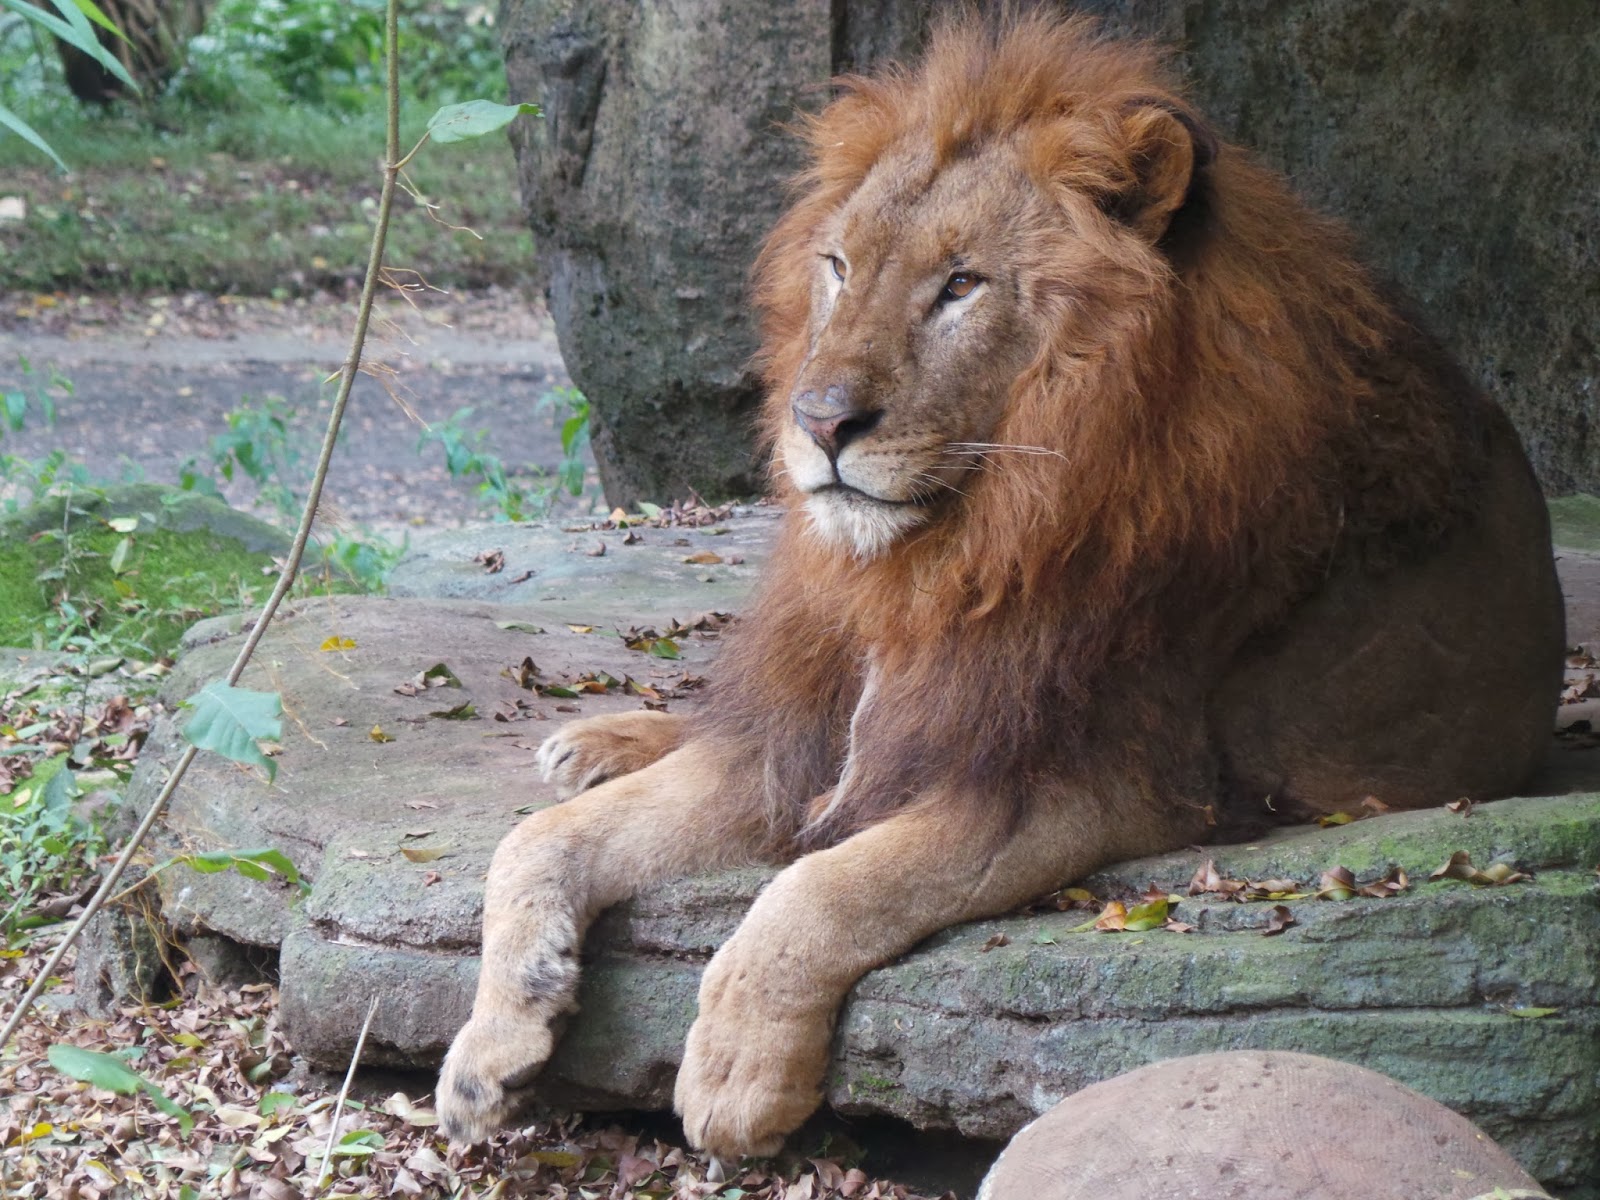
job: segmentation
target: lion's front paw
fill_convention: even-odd
[[[506,1126],[527,1097],[526,1089],[545,1064],[553,1047],[553,1035],[542,1021],[514,1022],[501,1018],[473,1018],[457,1035],[444,1061],[437,1091],[437,1108],[441,1131],[452,1141],[479,1143]]]
[[[676,1085],[674,1104],[692,1145],[720,1157],[773,1154],[819,1104],[832,1033],[832,1009],[796,1004],[796,992],[767,993],[756,976],[725,960],[726,949],[710,964],[701,990],[699,1014],[691,1030]]]
[[[608,715],[566,723],[541,744],[535,759],[543,779],[554,784],[563,799],[608,780],[641,769],[673,750],[679,741],[680,719],[670,714],[643,712]]]

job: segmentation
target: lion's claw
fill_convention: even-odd
[[[542,743],[534,758],[543,780],[554,784],[562,798],[568,798],[612,778],[636,771],[661,757],[675,746],[678,720],[665,714],[647,712],[613,714],[566,723]]]

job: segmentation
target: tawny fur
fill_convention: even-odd
[[[775,491],[790,508],[760,596],[718,663],[712,711],[696,721],[645,715],[573,724],[540,752],[547,776],[583,795],[530,818],[505,840],[491,870],[479,997],[440,1079],[440,1118],[453,1136],[481,1137],[506,1118],[550,1051],[550,1027],[572,1003],[578,939],[599,909],[658,879],[750,859],[790,862],[708,967],[676,1094],[690,1139],[719,1153],[769,1151],[818,1104],[836,1006],[860,975],[947,924],[997,912],[1105,863],[1201,840],[1231,820],[1349,806],[1374,793],[1393,808],[1506,793],[1523,782],[1545,748],[1563,637],[1542,503],[1511,427],[1356,262],[1343,229],[1306,211],[1282,180],[1215,138],[1147,46],[1101,41],[1086,22],[1029,16],[997,29],[962,21],[939,30],[920,69],[842,81],[842,95],[806,126],[814,163],[757,264]],[[850,418],[837,433],[818,423],[830,404]]]

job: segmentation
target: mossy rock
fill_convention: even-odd
[[[141,648],[154,657],[171,653],[184,629],[198,619],[265,598],[273,559],[287,553],[291,540],[281,531],[218,500],[163,485],[139,484],[75,491],[48,498],[0,520],[0,645],[28,646],[47,636],[63,594],[79,611],[97,611],[96,628],[111,635],[121,648]]]

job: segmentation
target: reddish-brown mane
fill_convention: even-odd
[[[1216,146],[1165,238],[1151,244],[1116,226],[1117,199],[1137,187],[1142,166],[1123,129],[1129,107],[1152,104],[1180,114],[1211,152],[1209,138],[1152,48],[1100,39],[1089,22],[1034,15],[996,31],[970,19],[938,30],[921,70],[841,80],[842,94],[804,128],[814,162],[756,266],[770,437],[790,417],[789,396],[805,354],[817,224],[846,201],[890,148],[915,142],[944,164],[999,138],[1016,143],[1034,185],[1057,202],[1063,220],[1030,250],[1049,266],[1040,352],[1016,381],[995,441],[1050,451],[1006,456],[974,475],[944,518],[864,563],[806,536],[799,514],[789,517],[756,612],[724,663],[718,722],[751,738],[777,828],[792,833],[813,797],[833,785],[865,664],[875,663],[885,689],[871,716],[874,751],[833,834],[869,821],[957,775],[1005,796],[1025,791],[1027,775],[1082,749],[1085,731],[1099,727],[1098,752],[1136,754],[1138,703],[1107,698],[1193,683],[1169,664],[1271,621],[1340,555],[1382,556],[1378,544],[1437,532],[1463,508],[1472,481],[1450,477],[1443,464],[1462,461],[1460,425],[1412,364],[1433,354],[1377,291],[1337,225],[1310,214],[1281,180],[1229,145]],[[1384,420],[1395,395],[1413,402],[1402,430]],[[1200,626],[1192,614],[1221,611],[1226,618]]]

